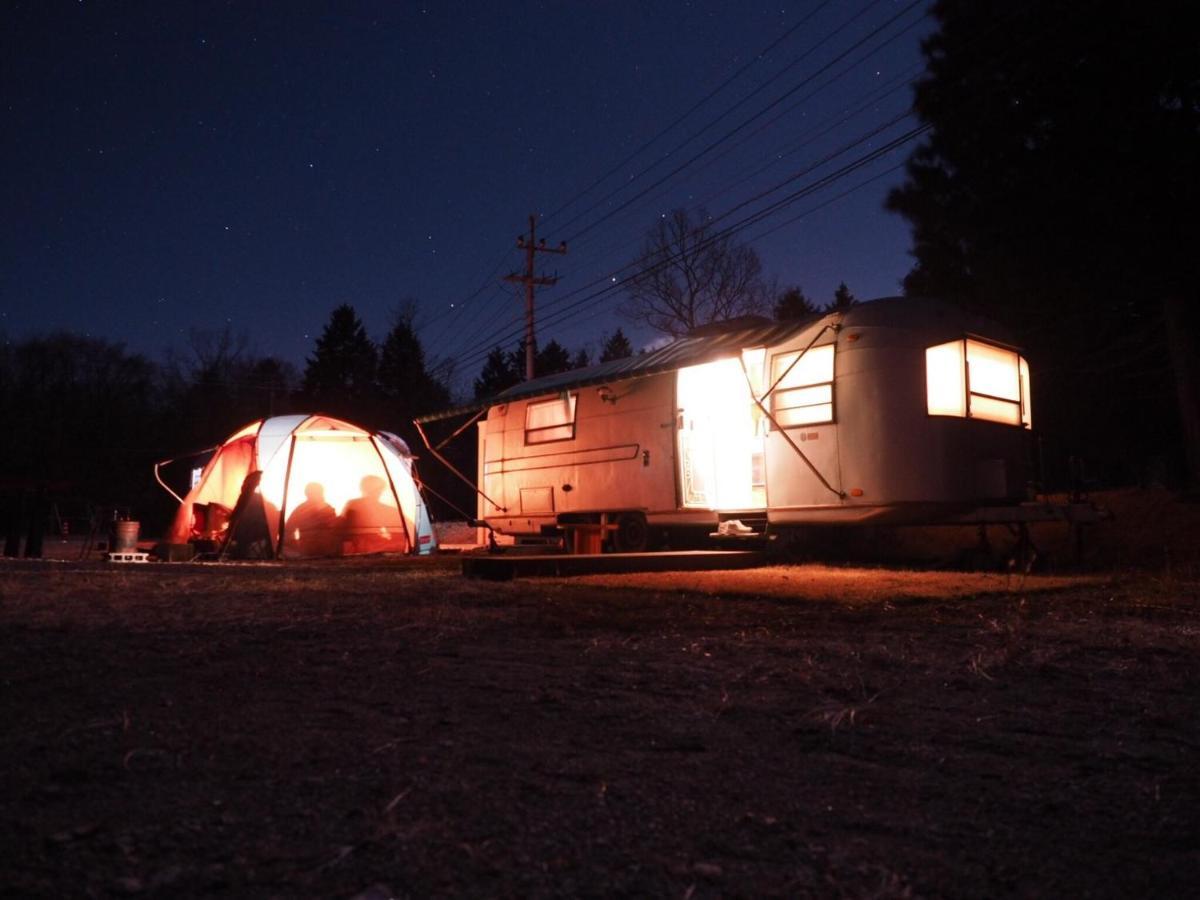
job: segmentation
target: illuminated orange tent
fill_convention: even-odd
[[[430,520],[413,474],[413,459],[404,440],[385,432],[372,433],[356,425],[322,415],[290,415],[252,423],[229,437],[217,450],[186,497],[182,500],[167,539],[172,544],[209,540],[230,548],[234,555],[257,558],[293,558],[381,553],[426,554],[437,546]]]

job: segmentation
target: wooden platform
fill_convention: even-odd
[[[646,553],[566,554],[539,555],[499,554],[469,556],[462,559],[462,574],[467,577],[503,581],[519,577],[544,577],[633,572],[684,571],[749,568],[765,564],[768,555],[760,551],[715,551],[701,550]]]

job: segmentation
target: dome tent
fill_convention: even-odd
[[[330,556],[385,552],[427,555],[437,546],[432,526],[414,476],[412,455],[403,440],[387,432],[374,432],[328,416],[300,414],[270,418],[250,424],[230,436],[217,449],[177,511],[167,541],[176,545],[199,540],[216,541],[239,556],[260,558]]]

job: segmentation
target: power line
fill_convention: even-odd
[[[789,218],[748,239],[747,243],[752,243],[778,231],[787,226],[794,223],[839,201],[861,189],[904,168],[906,163],[902,162],[859,182],[852,187],[820,203],[806,209],[797,215]],[[607,308],[600,308],[588,315],[578,315],[574,317],[577,321],[585,321],[607,313]]]
[[[896,15],[871,32],[865,37],[856,42],[828,63],[807,77],[796,86],[751,117],[693,158],[676,169],[665,177],[628,200],[622,206],[606,215],[577,233],[576,238],[607,219],[626,208],[650,191],[661,185],[701,156],[733,135],[746,125],[762,115],[783,100],[792,95],[798,90],[807,84],[858,48],[882,32],[917,5],[921,0],[916,0]],[[753,134],[756,134],[778,121],[782,116],[811,99],[867,60],[889,44],[901,37],[921,22],[928,14],[923,14],[918,20],[908,26],[900,32],[884,41],[824,82],[820,86],[789,106],[781,113],[759,127]],[[870,3],[849,20],[841,25],[825,38],[823,42],[828,40],[874,7],[878,3]],[[811,54],[812,51],[821,45],[818,44],[804,53],[781,72],[776,74],[771,80],[773,81],[784,74],[798,63]],[[717,117],[674,149],[678,150],[681,147],[716,123],[720,121],[722,117]],[[713,96],[718,91],[713,91],[698,103],[693,105],[683,116],[677,118],[676,122],[681,121],[702,103]],[[736,108],[766,86],[769,82],[762,85],[749,95],[729,109],[726,113]],[[800,26],[813,17],[825,4],[820,7],[790,30],[789,34],[793,32]],[[669,126],[653,138],[647,144],[651,143],[671,128]],[[749,64],[741,69],[732,77],[736,77],[749,68]],[[785,38],[779,38],[766,49],[774,47]],[[643,171],[642,175],[658,164],[657,162]],[[467,350],[461,352],[470,352],[474,348],[469,345]],[[577,221],[578,215],[566,224]],[[498,316],[493,315],[490,322],[494,322]],[[555,213],[559,212],[564,207],[560,207]],[[841,121],[848,120],[848,116]],[[573,200],[564,205],[569,205]],[[803,143],[811,143],[811,140]]]
[[[884,146],[803,188],[792,193],[712,236],[709,240],[716,240],[763,220],[793,202],[799,197],[826,187],[848,174],[930,130],[931,126],[927,124],[915,128]],[[543,324],[559,324],[579,314],[574,312],[585,302],[597,299],[623,286],[643,274],[652,271],[652,267],[619,279],[613,276],[611,283],[573,303],[544,320]],[[820,204],[796,216],[779,223],[751,239],[758,240],[775,232],[807,215],[876,180],[901,169],[906,164],[902,163],[861,183],[825,203]],[[1030,35],[1022,46],[1046,36],[1040,34]],[[585,287],[591,287],[607,279],[597,279]],[[734,209],[747,205],[751,200],[740,203]],[[730,209],[717,220],[726,217],[734,210]],[[673,259],[663,260],[659,265],[669,264]],[[1019,48],[1010,48],[1005,57]],[[559,300],[566,300],[569,294]],[[760,197],[770,191],[760,193]]]
[[[717,238],[751,226],[784,208],[778,203],[789,204],[795,202],[797,195],[806,191],[811,193],[829,186],[839,179],[881,157],[880,151],[874,151],[845,167],[784,198],[749,216],[713,237]],[[906,163],[901,163],[870,177],[848,189],[796,215],[774,224],[765,230],[754,235],[750,240],[759,240],[836,202],[848,195],[903,168]],[[619,280],[615,276],[611,276],[611,282],[564,308],[543,320],[543,325],[558,324],[577,317],[584,311],[579,308],[585,303],[601,298],[619,289],[641,273],[635,273]],[[890,86],[884,85],[869,94],[863,105],[840,120],[822,134],[827,133],[861,112],[872,103],[883,99],[914,80]],[[789,155],[822,135],[808,137],[778,157],[770,160],[753,172],[721,190],[716,196],[723,194],[777,164],[783,155]],[[913,130],[880,150],[884,153],[890,153],[902,143],[915,138],[926,131],[927,126]],[[1044,33],[1035,32],[1018,46],[1010,47],[1003,57],[1026,48],[1028,44],[1046,37]],[[556,302],[564,301],[580,292],[610,280],[610,276],[605,276],[559,298]],[[595,304],[597,308],[585,318],[594,318],[609,311],[606,306]],[[1010,18],[1014,19],[1022,12],[1035,4],[1031,3],[1011,14]],[[465,361],[467,365],[477,357],[469,356]],[[632,267],[624,266],[617,274]],[[502,335],[496,340],[503,341],[507,337]],[[983,60],[981,64],[993,64]],[[875,93],[880,95],[870,99]],[[905,31],[911,30],[911,24]],[[721,218],[728,216],[728,211]]]
[[[796,23],[783,34],[757,53],[753,58],[728,77],[706,95],[695,102],[683,113],[581,191],[578,192],[543,219],[544,223],[555,217],[613,175],[684,121],[705,104],[711,100],[756,64],[769,53],[793,35],[833,1],[823,0],[806,16]]]
[[[811,183],[796,190],[727,227],[707,236],[691,249],[702,249],[761,221],[803,198],[829,186],[925,133],[931,126],[923,125],[912,129]],[[678,255],[671,255],[647,267],[619,279],[613,276],[610,283],[564,307],[543,320],[543,325],[562,323],[584,304],[595,301],[622,288],[636,279],[678,261]],[[476,353],[463,360],[465,366],[483,357]],[[506,335],[497,339],[501,343],[514,337]],[[738,205],[743,206],[752,200]]]
[[[509,252],[507,248],[497,259],[477,288],[470,294],[462,300],[451,304],[452,311],[436,318],[445,320],[443,326],[436,335],[430,338],[428,345],[431,349],[440,342],[449,330],[453,319],[457,318],[466,308],[468,304],[482,293],[490,286],[494,284],[493,280],[500,270]]]
[[[754,170],[701,199],[696,205],[703,207],[782,162],[786,157],[813,143],[859,115],[874,104],[903,88],[915,84],[915,77],[924,67],[918,63],[857,99],[856,106],[847,114],[827,117],[817,124],[818,131],[808,134],[798,142],[787,145],[782,150],[773,152],[765,163]],[[630,247],[642,239],[638,237],[631,240],[624,238],[598,253],[585,254],[584,259],[589,260],[610,256],[620,249]],[[720,156],[705,164],[700,171],[724,157]],[[651,200],[662,199],[669,191],[663,191]]]
[[[799,91],[819,75],[840,61],[864,43],[874,37],[926,0],[912,0],[902,10],[863,37],[781,95],[725,133],[719,138],[647,187],[567,238],[569,243],[574,243],[581,236],[609,219],[698,160]],[[833,32],[835,34],[851,24],[877,3],[873,2]]]
[[[593,182],[543,218],[543,223],[558,215],[627,164],[684,121],[744,74],[768,54],[791,37],[833,1],[823,0],[808,14],[761,50],[749,61],[724,80],[715,88],[695,102],[683,113],[632,153]],[[480,286],[462,301],[451,305],[456,311],[452,313],[448,312],[436,318],[445,320],[443,327],[430,342],[430,348],[439,342],[449,330],[453,320],[458,318],[469,303],[483,291],[495,276],[503,262],[503,255]]]
[[[911,114],[911,110],[906,110],[903,114],[873,128],[819,159],[808,164],[777,184],[742,201],[709,222],[710,226],[727,218],[740,209],[784,188],[802,178],[812,174],[825,165],[866,142],[888,128],[898,123]],[[575,289],[547,304],[547,308],[561,304],[571,298],[595,286],[611,279],[611,283],[625,284],[629,279],[618,280],[617,276],[622,272],[641,266],[641,260],[635,260],[617,269],[615,274],[603,276]],[[479,345],[464,349],[463,354],[472,354],[481,349]]]

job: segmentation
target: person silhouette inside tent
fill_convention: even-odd
[[[280,516],[278,508],[263,496],[259,490],[262,472],[256,470],[249,472],[243,481],[238,500],[229,515],[230,531],[226,534],[222,555],[228,554],[237,559],[273,559],[275,554],[274,539]]]
[[[328,556],[336,555],[340,549],[336,511],[325,499],[324,486],[317,482],[310,482],[304,487],[305,500],[290,513],[285,524],[283,554],[286,558]]]
[[[387,552],[406,552],[409,546],[408,537],[402,516],[396,507],[381,501],[387,482],[377,475],[366,475],[360,482],[361,496],[347,501],[341,519],[342,524],[343,552],[347,554],[357,554]]]

